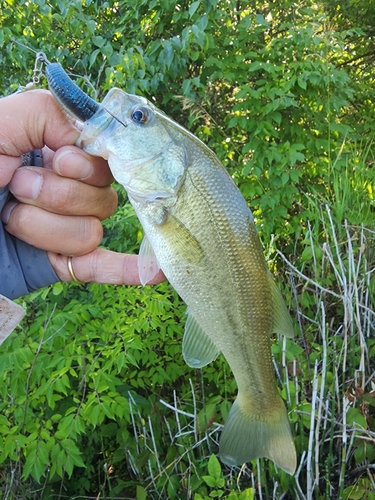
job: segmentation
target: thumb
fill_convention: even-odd
[[[8,184],[16,168],[21,166],[21,155],[35,149],[40,149],[46,145],[51,149],[55,150],[64,145],[74,144],[79,135],[79,131],[68,116],[60,107],[49,92],[44,90],[32,90],[23,93],[15,94],[0,99],[0,187]]]

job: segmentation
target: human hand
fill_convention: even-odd
[[[102,238],[102,228],[100,221],[109,216],[115,210],[117,203],[116,193],[110,185],[113,179],[107,164],[103,159],[90,156],[73,145],[80,132],[55,102],[49,92],[38,90],[14,95],[0,100],[0,187],[7,185],[16,199],[7,203],[2,212],[2,220],[7,231],[17,238],[46,251],[50,263],[61,281],[70,281],[72,277],[67,265],[67,256],[74,256],[74,275],[81,281],[118,284],[139,284],[136,255],[121,254],[97,248]],[[21,154],[43,147],[44,168],[36,167],[21,167]],[[160,271],[151,283],[161,282],[165,278]]]

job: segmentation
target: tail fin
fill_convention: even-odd
[[[296,452],[293,440],[286,410],[283,402],[280,397],[280,408],[271,415],[264,414],[260,419],[258,415],[249,414],[241,406],[239,397],[238,396],[230,412],[224,427],[220,442],[220,450],[219,454],[222,461],[228,465],[241,465],[256,458],[266,457],[275,462],[277,466],[290,474],[294,474],[296,467]]]

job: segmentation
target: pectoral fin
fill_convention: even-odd
[[[292,321],[289,313],[287,309],[283,298],[280,291],[277,286],[271,274],[269,274],[269,280],[271,289],[273,306],[273,326],[272,333],[278,333],[290,338],[294,338],[294,330]]]
[[[195,368],[201,368],[205,366],[215,359],[219,355],[219,351],[212,340],[210,338],[204,331],[189,311],[188,310],[182,346],[183,357],[188,366]]]
[[[168,213],[168,220],[164,227],[167,232],[168,230],[168,240],[170,245],[182,260],[191,264],[199,264],[204,256],[203,250],[199,242],[184,224],[183,222],[178,219],[172,214]]]
[[[148,283],[157,273],[160,269],[155,254],[147,237],[148,236],[144,236],[141,245],[138,258],[138,271],[141,284],[144,285]]]

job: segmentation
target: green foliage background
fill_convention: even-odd
[[[268,498],[374,498],[374,387],[373,267],[374,153],[374,39],[375,1],[314,1],[186,0],[52,1],[5,0],[0,6],[0,67],[3,96],[32,80],[35,54],[28,49],[45,52],[50,60],[58,60],[76,79],[77,83],[99,101],[112,86],[145,96],[208,144],[225,164],[253,210],[268,257],[296,319],[296,341],[275,340],[273,351],[282,382],[280,389],[289,409],[301,465],[296,478],[291,478],[265,460],[239,470],[222,469],[211,455],[216,452],[219,431],[236,393],[235,383],[223,358],[199,372],[185,366],[180,352],[185,310],[168,283],[154,288],[133,288],[90,285],[83,287],[58,284],[22,299],[29,313],[21,328],[0,349],[0,494],[5,498],[196,498],[252,498],[254,494]],[[139,224],[120,189],[120,209],[105,224],[104,246],[119,251],[137,252],[142,237]],[[276,250],[276,246],[294,264],[295,273]],[[314,406],[318,392],[323,406]],[[308,458],[315,455],[314,468]]]

